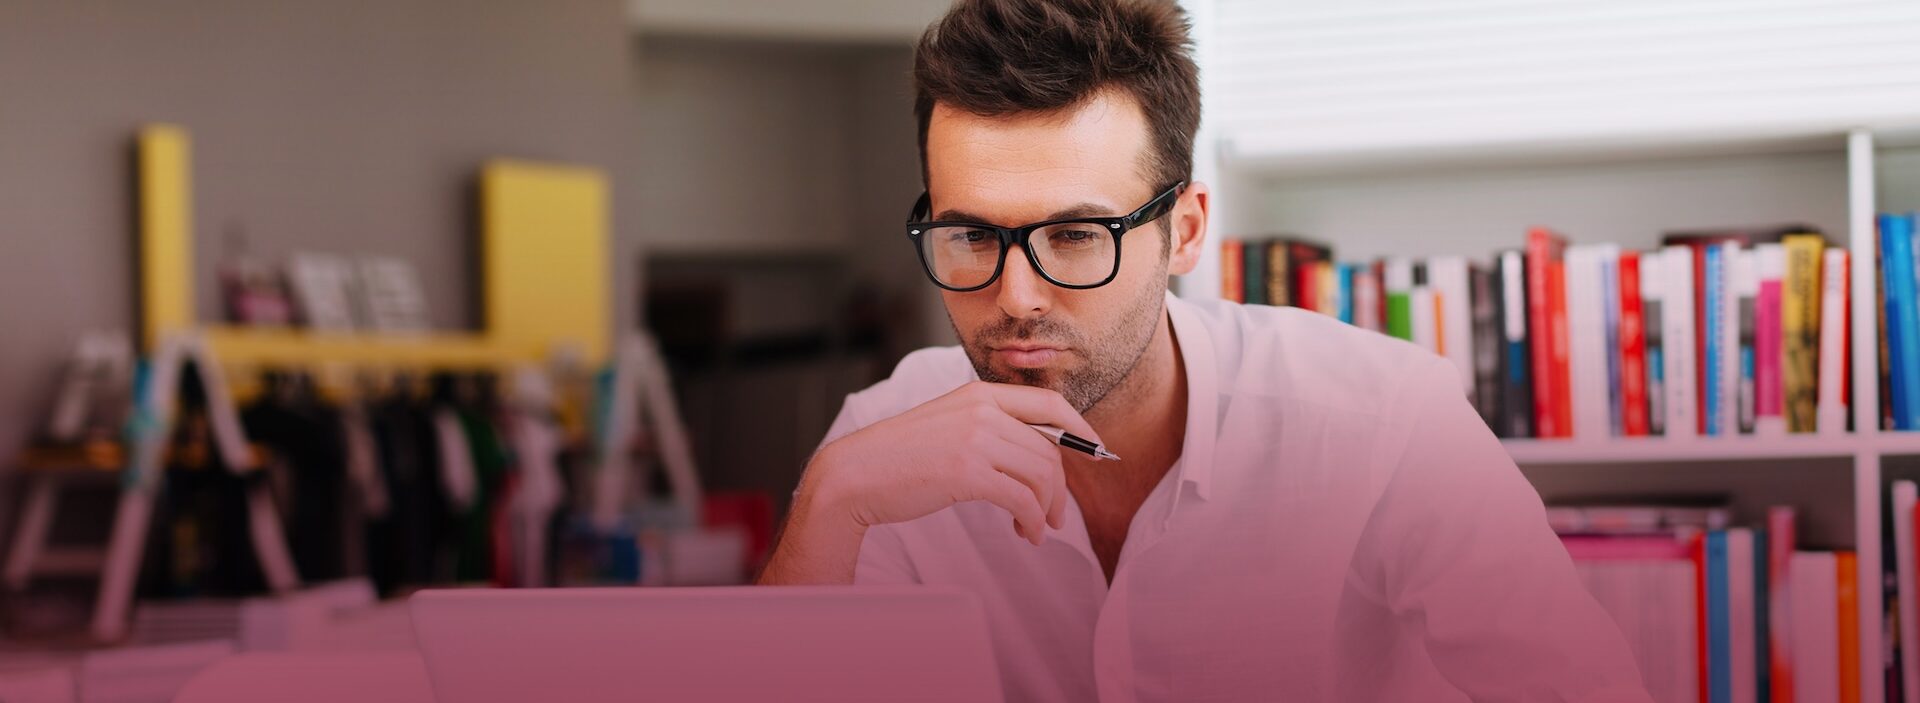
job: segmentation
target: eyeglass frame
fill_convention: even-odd
[[[1172,210],[1189,181],[1178,181],[1129,214],[1120,216],[1066,218],[1039,222],[1011,228],[964,221],[917,222],[930,211],[930,193],[923,191],[905,223],[906,234],[914,244],[916,256],[930,280],[942,289],[954,292],[973,292],[992,286],[1003,274],[1008,251],[1015,243],[1020,246],[1031,266],[1047,282],[1058,287],[1075,290],[1098,288],[1112,282],[1118,276],[1122,255],[1123,235],[1135,228],[1152,222]],[[1041,228],[1063,224],[1096,224],[1104,227],[1114,236],[1114,251],[1113,264],[1107,277],[1097,283],[1076,285],[1061,282],[1048,273],[1028,245],[1030,235]],[[937,227],[968,227],[995,233],[1001,246],[994,271],[982,284],[970,287],[953,287],[941,281],[924,251],[923,231]]]

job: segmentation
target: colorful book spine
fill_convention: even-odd
[[[1643,307],[1640,283],[1640,256],[1638,252],[1621,252],[1619,263],[1619,316],[1618,331],[1619,385],[1621,397],[1621,427],[1623,436],[1644,436],[1649,434],[1647,333],[1644,326]]]
[[[1397,259],[1386,262],[1384,270],[1385,326],[1388,335],[1405,340],[1413,341],[1413,310],[1411,298],[1414,286],[1413,266],[1410,261]]]
[[[1267,256],[1268,248],[1264,242],[1254,241],[1246,241],[1242,249],[1242,274],[1241,281],[1243,288],[1242,302],[1248,304],[1270,304],[1267,294],[1266,276],[1267,272]]]
[[[1828,248],[1824,254],[1817,389],[1817,408],[1816,431],[1825,434],[1841,434],[1847,431],[1848,409],[1846,390],[1847,349],[1848,252],[1838,248]]]
[[[1738,379],[1736,391],[1737,415],[1737,430],[1743,434],[1751,434],[1755,431],[1756,413],[1756,388],[1757,374],[1755,345],[1757,338],[1756,308],[1758,295],[1757,254],[1751,250],[1738,252],[1733,272],[1733,294],[1737,319],[1737,347]]]
[[[1666,371],[1664,336],[1664,252],[1655,250],[1640,257],[1640,290],[1642,322],[1645,338],[1645,352],[1647,419],[1648,434],[1654,436],[1665,435],[1666,407],[1665,375]]]
[[[1694,271],[1695,249],[1684,245],[1671,245],[1663,249],[1663,261],[1660,267],[1665,279],[1662,286],[1665,377],[1664,381],[1666,416],[1664,426],[1665,434],[1670,437],[1694,437],[1699,433],[1696,371],[1694,309]]]
[[[1703,336],[1700,382],[1704,413],[1700,426],[1701,435],[1716,436],[1724,433],[1723,414],[1724,357],[1723,346],[1725,280],[1724,253],[1720,246],[1708,245],[1699,252],[1704,258],[1702,279],[1698,283],[1704,291],[1701,310],[1704,317],[1699,322],[1698,333]]]
[[[1453,256],[1430,258],[1426,263],[1429,286],[1434,290],[1439,311],[1436,327],[1439,343],[1437,350],[1453,364],[1469,397],[1474,397],[1476,385],[1473,336],[1473,316],[1469,265],[1465,257]]]
[[[1899,430],[1920,429],[1920,376],[1920,312],[1915,309],[1920,296],[1916,291],[1912,218],[1898,215],[1882,215],[1879,222],[1885,270],[1885,313],[1894,427]]]
[[[1732,686],[1731,631],[1727,532],[1715,529],[1706,534],[1706,555],[1707,587],[1705,600],[1707,615],[1707,644],[1709,692],[1708,700],[1712,703],[1730,703],[1734,700]]]
[[[1817,234],[1796,234],[1784,237],[1782,241],[1786,254],[1786,266],[1782,297],[1783,373],[1784,408],[1788,431],[1792,433],[1814,432],[1817,424],[1817,384],[1822,256],[1825,241]]]
[[[1609,246],[1603,253],[1600,270],[1602,316],[1603,344],[1599,350],[1606,364],[1606,402],[1608,433],[1612,436],[1621,436],[1625,434],[1623,422],[1623,392],[1619,334],[1621,310],[1619,288],[1619,252],[1617,247]]]
[[[1475,264],[1469,267],[1469,295],[1471,300],[1474,388],[1474,405],[1488,426],[1494,429],[1497,436],[1504,436],[1501,381],[1502,371],[1500,363],[1505,351],[1500,331],[1500,297],[1497,278],[1489,267]]]
[[[1521,251],[1505,251],[1499,257],[1499,273],[1501,296],[1504,383],[1503,406],[1508,437],[1535,437],[1536,398],[1531,385],[1533,358],[1529,343],[1528,323],[1529,315],[1524,256]]]
[[[1236,239],[1223,240],[1221,247],[1221,295],[1223,299],[1234,302],[1245,303],[1244,274],[1244,242]]]
[[[1276,239],[1266,243],[1265,274],[1261,279],[1264,285],[1267,304],[1278,306],[1292,306],[1298,304],[1294,294],[1294,271],[1295,263],[1292,259],[1290,243],[1284,239]]]
[[[1755,249],[1758,289],[1755,310],[1755,433],[1766,435],[1785,434],[1784,405],[1782,383],[1782,338],[1781,333],[1782,289],[1785,267],[1785,252],[1780,244],[1760,244]]]
[[[1835,552],[1838,645],[1839,653],[1839,703],[1860,703],[1860,653],[1858,567],[1856,553],[1851,551]]]
[[[1570,437],[1572,426],[1570,360],[1571,343],[1567,315],[1564,260],[1556,258],[1548,263],[1546,289],[1549,305],[1549,355],[1552,366],[1549,378],[1552,384],[1553,410],[1560,437]]]
[[[1348,263],[1336,264],[1335,271],[1335,289],[1337,317],[1343,322],[1350,324],[1356,324],[1354,299],[1356,266]]]
[[[1791,559],[1796,547],[1797,515],[1792,507],[1776,506],[1768,510],[1766,518],[1767,546],[1767,574],[1766,585],[1769,614],[1769,684],[1777,703],[1791,703],[1793,690],[1791,598]]]
[[[1380,276],[1373,265],[1357,264],[1353,266],[1352,296],[1354,323],[1361,328],[1377,332],[1385,331],[1381,311],[1384,302]]]
[[[1565,430],[1556,411],[1553,331],[1550,321],[1551,314],[1549,268],[1564,246],[1564,242],[1548,230],[1537,228],[1528,232],[1526,251],[1527,292],[1526,299],[1530,329],[1533,334],[1530,363],[1533,381],[1536,437],[1564,437]]]

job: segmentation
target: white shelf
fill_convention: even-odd
[[[1539,439],[1509,439],[1502,442],[1516,463],[1525,466],[1565,464],[1636,463],[1835,458],[1848,458],[1876,444],[1876,438],[1851,435],[1799,435],[1782,437],[1702,437],[1679,439],[1657,437],[1598,440]],[[1913,442],[1913,447],[1920,450],[1920,442]]]

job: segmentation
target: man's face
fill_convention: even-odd
[[[1011,227],[1063,217],[1116,216],[1132,212],[1169,184],[1148,184],[1141,165],[1150,144],[1148,126],[1135,100],[1109,91],[1065,112],[986,118],[936,104],[929,123],[926,154],[933,220],[960,220]],[[946,310],[981,380],[1044,387],[1060,392],[1079,412],[1087,412],[1125,379],[1145,352],[1163,312],[1168,268],[1164,239],[1171,214],[1122,236],[1119,273],[1110,284],[1080,291],[1058,287],[1040,277],[1017,246],[1008,250],[1002,276],[982,290],[960,293],[942,290]]]

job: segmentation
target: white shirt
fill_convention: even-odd
[[[944,584],[969,590],[981,597],[1009,701],[1459,701],[1649,701],[1620,632],[1578,581],[1567,553],[1546,524],[1541,500],[1464,397],[1454,367],[1413,345],[1300,309],[1185,301],[1169,295],[1168,310],[1187,376],[1189,412],[1182,455],[1134,516],[1110,587],[1092,550],[1078,503],[1070,501],[1065,527],[1037,547],[1017,537],[1004,510],[982,501],[959,504],[916,520],[869,529],[857,560],[856,583]],[[913,408],[977,378],[961,348],[947,347],[910,353],[887,380],[849,396],[826,441]]]

